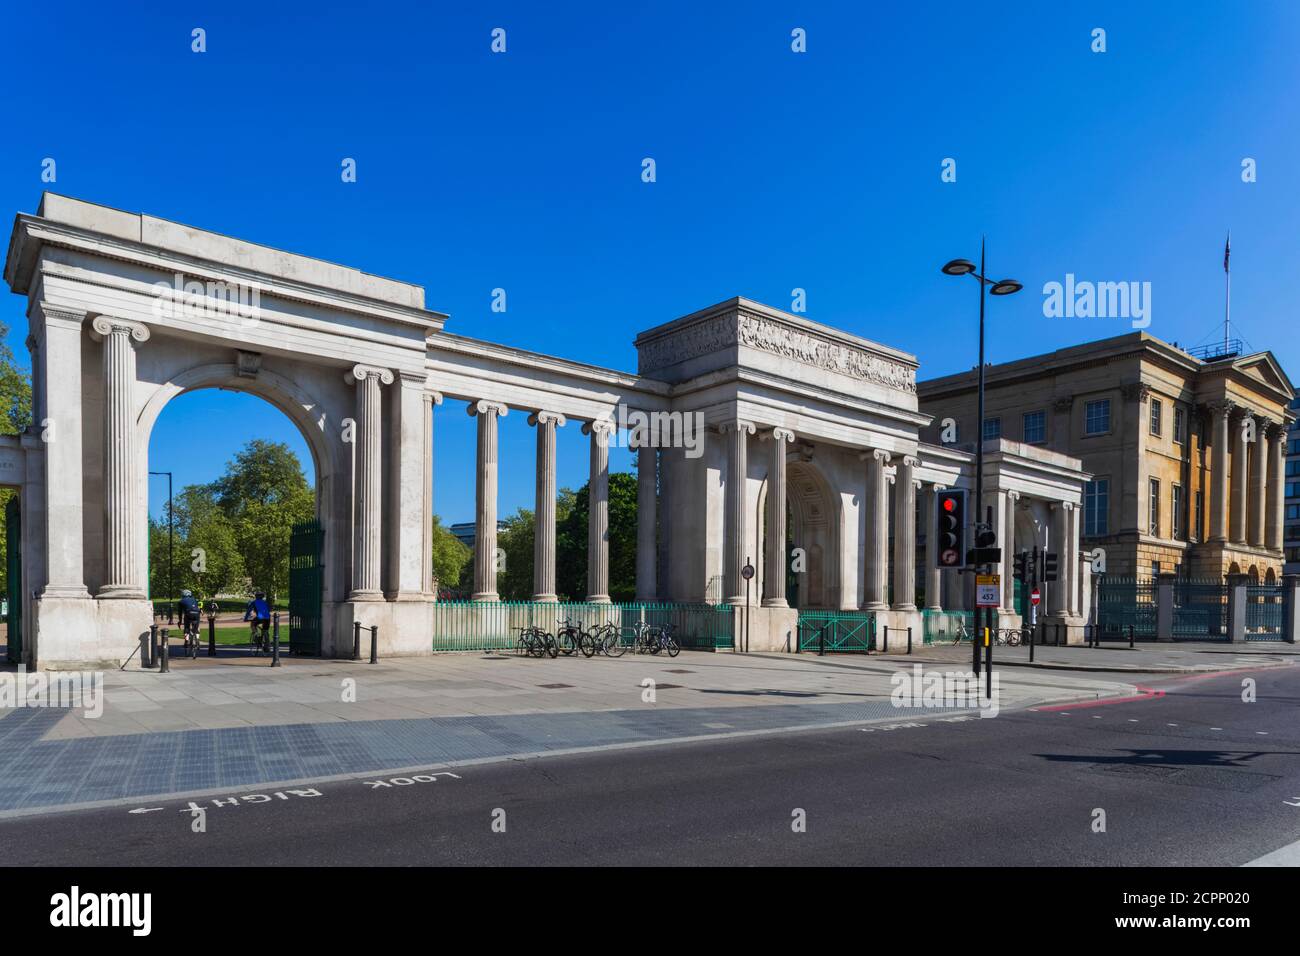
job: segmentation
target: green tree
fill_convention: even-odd
[[[460,580],[462,571],[471,561],[472,553],[466,545],[452,534],[450,530],[442,525],[440,517],[434,515],[432,531],[433,571],[436,588],[456,588]]]
[[[631,473],[620,472],[609,475],[609,589],[611,600],[618,602],[632,601],[635,596],[637,498],[637,480]],[[565,600],[583,600],[587,594],[588,486],[584,486],[575,493],[569,492],[571,503],[563,518],[557,517],[557,589]]]
[[[504,571],[498,574],[497,587],[502,599],[514,601],[529,600],[533,594],[535,519],[533,511],[521,508],[504,522],[505,527],[497,533],[497,547],[503,551],[505,560]]]
[[[32,394],[30,373],[17,365],[12,351],[5,342],[9,329],[4,323],[0,323],[0,434],[17,435],[32,422]],[[0,532],[0,595],[4,594],[7,587],[7,535]],[[18,493],[15,488],[2,488],[0,492],[0,526],[4,521],[4,510],[10,499]]]
[[[304,475],[298,458],[285,444],[256,439],[249,442],[228,464],[225,474],[211,485],[211,492],[217,506],[230,522],[236,549],[252,588],[265,590],[272,597],[288,593],[289,541],[294,524],[310,520],[315,513],[315,496]]]

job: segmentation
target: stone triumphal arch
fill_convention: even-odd
[[[160,411],[179,393],[213,387],[248,391],[284,410],[303,432],[314,459],[322,540],[321,654],[350,655],[354,622],[378,626],[383,654],[430,654],[436,592],[431,567],[433,405],[460,402],[477,423],[474,600],[496,600],[497,430],[501,416],[520,413],[537,432],[537,526],[534,601],[555,601],[555,430],[579,427],[590,439],[591,515],[587,601],[608,601],[608,466],[610,441],[638,442],[637,600],[749,604],[749,649],[785,649],[797,617],[787,596],[788,538],[803,563],[794,576],[798,606],[872,611],[892,627],[915,626],[923,609],[963,607],[967,587],[934,569],[931,497],[944,487],[971,487],[973,447],[927,445],[917,437],[930,418],[917,410],[915,356],[739,297],[643,331],[636,339],[638,372],[612,370],[451,333],[445,315],[426,308],[423,288],[155,218],[46,193],[36,215],[17,215],[4,268],[7,285],[28,301],[35,423],[19,436],[0,438],[0,482],[20,490],[22,568],[20,657],[32,667],[120,664],[152,621],[147,594],[146,486],[149,436]],[[1049,596],[1049,613],[1077,628],[1087,608],[1078,543],[1083,474],[1075,458],[999,440],[986,446],[985,504],[1017,546],[1044,545],[1062,552],[1063,579]],[[1010,573],[1004,573],[1006,614],[1013,612]],[[747,561],[757,568],[748,590],[740,572]]]

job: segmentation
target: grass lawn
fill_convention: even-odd
[[[248,645],[250,638],[250,628],[246,624],[242,625],[216,626],[216,641],[218,645]],[[286,622],[282,621],[279,634],[282,652],[287,650],[289,638],[289,628]],[[169,626],[169,636],[174,648],[181,640],[182,630],[178,625]],[[200,632],[201,646],[206,647],[208,639],[208,628],[206,618],[202,624]]]

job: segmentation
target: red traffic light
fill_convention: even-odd
[[[951,512],[955,511],[956,507],[955,499],[948,497],[942,500],[942,507],[947,512]]]

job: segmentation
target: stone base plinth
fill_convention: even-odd
[[[150,601],[142,599],[75,599],[44,597],[31,601],[31,617],[24,657],[29,668],[36,670],[103,669],[120,666],[140,649],[140,636],[149,634],[153,611]]]

